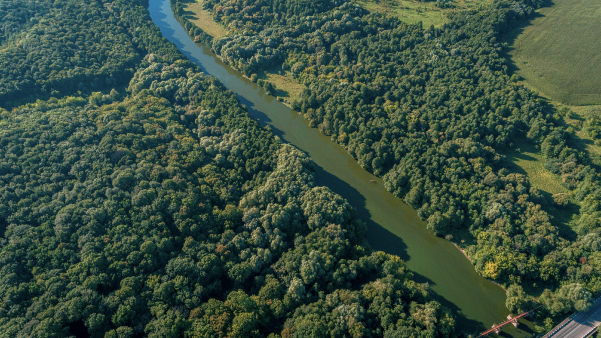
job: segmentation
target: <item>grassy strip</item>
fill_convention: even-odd
[[[198,0],[195,2],[191,2],[184,5],[185,17],[191,22],[208,34],[214,38],[218,38],[227,35],[227,30],[218,23],[214,21],[211,15],[208,11],[203,8],[203,0]]]
[[[424,2],[407,0],[359,0],[358,3],[370,12],[376,12],[397,17],[404,22],[411,24],[422,22],[422,27],[427,28],[433,25],[438,27],[448,21],[447,16],[453,12],[479,8],[481,6],[490,4],[493,1],[487,0],[456,0],[451,2],[447,7],[443,8],[437,6],[435,1]]]
[[[260,79],[268,81],[274,85],[276,89],[273,95],[276,96],[286,103],[290,104],[296,100],[300,100],[300,94],[305,87],[304,85],[299,83],[293,79],[291,75],[284,71],[281,67],[278,67],[259,72],[257,75],[257,80]]]

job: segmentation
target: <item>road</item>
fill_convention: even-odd
[[[547,337],[560,338],[581,338],[585,337],[595,329],[601,322],[601,301],[597,301],[590,309],[583,313],[580,313],[574,316],[573,319],[562,328],[553,334]]]

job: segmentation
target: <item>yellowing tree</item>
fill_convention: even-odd
[[[499,269],[497,264],[493,262],[487,262],[482,272],[483,276],[491,279],[495,279],[498,277],[499,273]]]

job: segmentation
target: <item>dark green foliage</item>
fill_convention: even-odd
[[[381,335],[385,328],[409,327],[435,336],[448,335],[453,331],[453,319],[436,302],[427,302],[427,289],[413,282],[400,259],[361,248],[365,229],[348,203],[328,189],[315,186],[311,161],[302,152],[281,144],[246,113],[231,94],[225,92],[214,80],[149,55],[128,88],[131,97],[100,106],[71,98],[22,106],[0,120],[1,148],[3,153],[0,195],[1,217],[9,224],[0,255],[2,263],[0,326],[9,337],[19,334],[65,336],[70,324],[82,321],[92,337],[134,335],[189,337],[258,337],[287,330],[297,337],[314,328],[306,323],[309,317],[320,316],[328,337]]]
[[[21,103],[24,96],[34,97],[38,94],[57,95],[64,93],[72,93],[78,90],[83,91],[126,83],[133,74],[133,69],[140,56],[119,19],[119,13],[104,7],[98,2],[72,0],[47,4],[46,2],[31,2],[42,8],[48,7],[47,11],[41,10],[27,25],[22,25],[23,31],[14,34],[10,40],[0,48],[0,101],[4,107],[13,101]]]
[[[450,22],[439,28],[424,29],[419,25],[408,25],[395,18],[368,13],[358,5],[350,3],[337,4],[334,8],[316,6],[313,15],[289,13],[276,19],[277,10],[250,11],[253,6],[228,0],[214,0],[207,7],[219,21],[235,33],[213,41],[212,48],[219,56],[248,75],[280,64],[299,82],[308,86],[294,106],[316,127],[347,148],[362,166],[383,178],[387,189],[417,209],[420,217],[429,221],[428,227],[440,235],[454,234],[467,241],[466,249],[477,269],[484,276],[509,284],[526,282],[550,285],[568,282],[587,284],[590,290],[601,291],[598,275],[591,273],[591,268],[577,259],[591,255],[591,250],[582,250],[579,241],[590,232],[599,233],[601,212],[598,201],[601,197],[598,176],[590,166],[588,157],[574,149],[568,130],[553,115],[553,109],[524,87],[514,82],[507,68],[503,45],[499,42],[503,34],[529,18],[540,3],[528,1],[497,1],[477,12],[455,13]],[[507,161],[501,153],[514,145],[517,137],[527,139],[541,149],[549,170],[561,176],[563,185],[572,190],[583,206],[574,231],[559,231],[559,225],[545,210],[554,201],[548,200],[522,174],[509,174]],[[594,135],[597,122],[590,120],[590,133]]]
[[[379,337],[386,331],[409,330],[428,337],[453,335],[454,321],[446,309],[429,299],[427,285],[416,284],[399,258],[363,248],[365,227],[345,200],[328,189],[315,186],[313,165],[304,153],[283,144],[251,118],[235,97],[212,78],[206,77],[163,38],[149,20],[143,1],[90,3],[92,9],[86,23],[105,35],[89,42],[92,48],[135,50],[130,60],[132,72],[118,81],[131,79],[126,89],[35,101],[0,113],[0,230],[0,337],[67,337],[72,335],[98,337],[304,337],[308,334],[329,337]],[[89,59],[90,70],[116,77],[123,69],[113,63],[116,59]],[[55,8],[70,8],[70,1],[56,1],[47,13],[62,13]],[[78,31],[63,31],[64,38],[75,37],[89,29],[85,27]],[[63,44],[60,53],[77,54],[74,45]],[[40,80],[48,84],[57,73],[39,73]],[[318,317],[320,332],[311,322]],[[60,70],[69,76],[67,64]]]
[[[11,107],[41,98],[46,99],[50,96],[59,97],[79,92],[88,93],[98,90],[126,85],[133,75],[136,66],[147,52],[170,56],[174,60],[182,57],[174,46],[165,42],[158,32],[158,28],[150,23],[144,1],[121,1],[109,2],[76,0],[56,1],[24,1],[17,5],[11,0],[1,0],[0,9],[7,8],[12,11],[7,20],[6,29],[10,28],[11,38],[0,45],[0,107]],[[18,24],[26,18],[32,16],[26,24]]]
[[[4,0],[0,2],[0,18],[2,18],[2,25],[0,28],[0,44],[4,43],[12,36],[17,33],[34,25],[38,22],[40,17],[44,16],[52,6],[52,1],[30,1],[8,0]]]

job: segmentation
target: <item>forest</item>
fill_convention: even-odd
[[[600,181],[601,174],[587,153],[576,147],[574,129],[562,122],[569,110],[557,110],[521,84],[507,66],[507,44],[500,42],[505,33],[531,19],[543,1],[496,1],[483,9],[453,13],[448,22],[439,27],[423,27],[419,24],[407,24],[396,18],[369,12],[351,1],[309,7],[293,1],[208,0],[203,2],[206,10],[229,31],[228,35],[211,41],[212,50],[223,60],[249,77],[261,71],[280,69],[306,87],[299,100],[290,103],[316,128],[343,146],[366,169],[383,178],[387,189],[416,209],[431,230],[463,247],[480,274],[509,288],[507,307],[515,312],[533,308],[535,297],[545,304],[549,321],[563,319],[568,311],[587,309],[592,296],[601,292]],[[509,171],[511,164],[503,152],[515,148],[517,140],[525,140],[540,149],[547,170],[559,176],[569,194],[546,195],[531,184],[527,176]],[[549,214],[550,209],[560,210],[575,204],[580,211],[568,225]],[[174,11],[186,26],[181,0],[172,0]]]
[[[2,63],[0,125],[0,337],[323,337],[454,337],[454,320],[449,311],[431,298],[427,284],[416,283],[400,258],[364,247],[365,226],[349,203],[327,188],[316,186],[314,165],[305,154],[275,137],[270,130],[259,125],[232,93],[187,60],[151,23],[145,0],[124,0],[88,2],[77,0],[43,1],[0,0],[0,11],[7,19],[2,28],[0,59]]]

